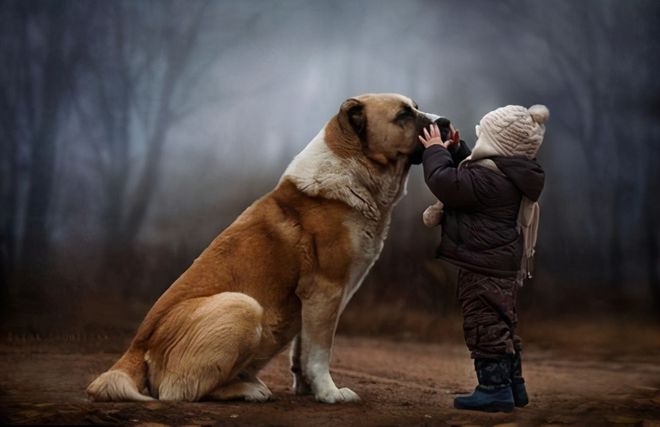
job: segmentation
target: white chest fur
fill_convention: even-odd
[[[345,290],[340,310],[340,314],[361,285],[364,279],[380,255],[387,237],[391,220],[391,214],[394,207],[405,194],[407,183],[408,173],[404,170],[403,175],[399,174],[395,176],[388,182],[392,196],[391,200],[381,217],[379,221],[374,221],[356,213],[345,222],[351,237],[354,256],[351,271],[351,279]]]
[[[312,140],[293,160],[283,174],[282,179],[287,178],[294,182],[299,190],[313,196],[323,193],[324,196],[345,202],[355,210],[344,222],[350,234],[353,254],[349,283],[346,284],[340,311],[342,311],[361,284],[364,278],[379,256],[388,232],[392,208],[404,194],[408,175],[405,163],[397,164],[389,173],[377,178],[378,182],[372,182],[376,178],[368,173],[360,163],[354,160],[337,157],[325,142],[325,127]]]
[[[382,228],[378,226],[375,222],[367,220],[359,214],[355,214],[345,222],[350,234],[354,253],[349,282],[346,285],[340,308],[340,313],[342,312],[352,297],[359,288],[367,274],[378,258],[382,250],[387,235],[390,218],[388,213],[387,218],[383,218],[386,222]]]

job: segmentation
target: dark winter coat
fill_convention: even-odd
[[[517,229],[517,218],[523,193],[534,202],[539,199],[544,183],[544,171],[536,160],[530,160],[524,157],[489,157],[503,174],[483,166],[469,164],[458,167],[459,163],[472,152],[462,140],[460,146],[451,153],[442,146],[432,145],[423,153],[423,164],[425,180],[431,191],[444,205],[442,224],[442,240],[435,256],[464,268],[483,274],[500,277],[514,277],[520,268],[523,249],[523,240]]]

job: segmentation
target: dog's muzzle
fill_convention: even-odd
[[[431,113],[423,113],[431,122],[435,122],[442,117]]]
[[[450,131],[450,121],[445,117],[430,113],[422,112],[420,113],[432,123],[436,123],[440,130],[442,139],[445,140],[447,139]],[[418,141],[413,151],[410,156],[410,160],[411,164],[417,165],[422,163],[423,159],[423,155],[425,148],[423,144]]]

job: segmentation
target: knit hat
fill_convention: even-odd
[[[545,131],[544,123],[549,117],[549,110],[543,105],[534,105],[528,109],[521,106],[509,105],[490,112],[484,116],[476,127],[476,131],[478,139],[469,160],[476,160],[493,156],[523,156],[529,159],[533,159],[541,146]]]

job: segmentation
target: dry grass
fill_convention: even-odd
[[[600,355],[610,357],[625,355],[657,353],[660,340],[660,322],[654,319],[633,317],[622,315],[581,315],[542,317],[522,314],[519,324],[519,333],[523,338],[525,345],[543,349],[563,351],[576,351],[582,355]],[[341,319],[338,331],[341,334],[363,336],[383,336],[395,339],[430,342],[462,342],[462,318],[456,312],[444,316],[426,312],[407,309],[401,304],[384,304],[371,307],[349,306]]]
[[[153,302],[144,298],[125,300],[117,290],[103,289],[83,292],[80,288],[75,294],[67,292],[48,295],[49,304],[30,299],[17,300],[7,322],[3,325],[1,337],[39,337],[43,338],[52,337],[85,341],[85,337],[130,337],[133,333]],[[520,317],[520,333],[526,345],[543,349],[577,351],[581,354],[599,354],[614,357],[618,354],[641,354],[657,352],[660,341],[660,322],[652,318],[604,310],[597,312],[545,315],[538,312],[523,312]],[[338,334],[352,336],[386,337],[394,340],[445,343],[462,343],[462,320],[456,306],[444,313],[415,308],[413,304],[400,299],[393,302],[382,302],[362,294],[347,307],[340,320]]]

